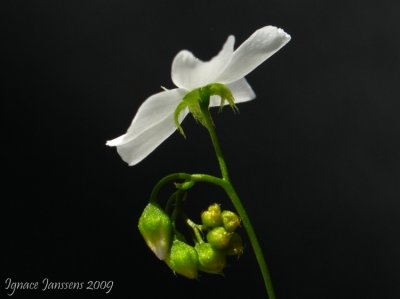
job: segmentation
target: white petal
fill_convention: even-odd
[[[126,134],[107,142],[107,145],[111,146],[115,146],[123,144],[134,137],[140,134],[144,131],[162,121],[173,112],[187,91],[180,89],[173,89],[160,92],[149,97],[139,108]]]
[[[131,166],[135,165],[140,162],[159,146],[162,142],[170,136],[177,129],[174,122],[173,113],[168,118],[149,129],[143,132],[123,145],[117,146],[117,150],[122,159]],[[183,110],[180,115],[180,121],[181,123],[188,113],[188,110]]]
[[[227,85],[227,86],[231,91],[234,98],[235,103],[241,103],[249,101],[255,99],[256,96],[254,92],[249,84],[245,78],[243,78],[235,82],[228,84]]]
[[[267,26],[258,30],[251,35],[239,48],[235,50],[228,65],[218,77],[216,81],[223,83],[230,83],[236,81],[245,76],[252,71],[286,44],[290,39],[291,37],[281,29],[271,26]]]
[[[227,86],[230,90],[231,91],[234,98],[235,104],[249,101],[255,99],[256,96],[250,85],[248,83],[245,78],[243,78],[235,82],[228,84],[227,85]],[[210,100],[210,106],[220,106],[220,97],[216,96],[212,96]],[[225,101],[225,105],[229,104]]]
[[[234,36],[229,36],[222,49],[217,56],[207,62],[204,62],[195,57],[191,52],[184,50],[179,52],[173,60],[171,74],[173,83],[178,87],[187,89],[189,90],[206,85],[210,83],[216,82],[215,80],[225,68],[231,59],[233,52],[234,40]]]
[[[173,89],[175,90],[164,91],[152,96],[145,101],[139,109],[126,134],[106,143],[110,146],[117,146],[117,150],[123,160],[132,166],[138,163],[148,155],[176,130],[174,119],[174,111],[186,92],[181,89]],[[180,118],[181,122],[187,114],[188,111],[182,111]]]

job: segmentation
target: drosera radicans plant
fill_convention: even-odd
[[[181,123],[189,113],[203,126],[208,130],[216,155],[221,173],[219,177],[207,174],[173,173],[162,178],[154,187],[150,195],[150,199],[139,220],[139,230],[150,249],[176,273],[191,279],[197,278],[199,271],[215,274],[222,273],[228,256],[240,256],[243,251],[242,240],[236,229],[242,224],[247,233],[261,271],[269,299],[275,299],[274,292],[266,262],[252,225],[244,207],[230,180],[226,163],[220,145],[210,111],[210,107],[229,105],[233,110],[237,110],[236,104],[249,101],[255,98],[255,94],[244,77],[290,41],[291,37],[283,30],[273,26],[266,26],[257,30],[234,51],[234,36],[230,35],[218,55],[206,62],[200,60],[187,50],[180,51],[173,60],[171,74],[173,82],[178,88],[162,91],[151,96],[141,105],[130,126],[125,134],[107,142],[107,146],[115,146],[121,158],[131,166],[135,165],[145,158],[176,130],[185,136]],[[182,204],[189,192],[199,182],[213,184],[222,188],[230,199],[237,212],[222,210],[220,204],[214,203],[201,213],[201,224],[197,224],[186,216]],[[170,183],[175,183],[176,189],[167,201],[164,209],[158,202],[158,194],[161,188]],[[179,230],[176,224],[178,220],[184,223],[191,231],[194,244],[190,244]]]

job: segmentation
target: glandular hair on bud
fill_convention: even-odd
[[[155,254],[160,260],[164,260],[169,253],[172,241],[172,233],[173,229],[171,219],[166,213],[158,204],[154,203],[149,203],[145,208],[139,220],[138,228],[148,246]]]
[[[212,229],[212,230],[208,232],[206,237],[208,242],[209,243],[216,249],[223,250],[228,248],[232,234],[233,233],[226,231],[227,230],[223,227],[217,227]]]
[[[198,276],[198,255],[194,247],[187,244],[183,242],[178,240],[174,240],[171,248],[169,257],[166,260],[166,262],[173,271],[190,279],[196,279]]]
[[[243,253],[244,248],[243,243],[241,236],[237,233],[236,232],[232,234],[228,248],[226,252],[227,255],[232,256],[236,255],[239,256]]]
[[[202,212],[201,216],[202,224],[208,228],[212,228],[220,226],[222,226],[222,221],[220,205],[216,203],[215,203],[211,205],[210,205],[207,210]]]
[[[226,253],[216,249],[208,243],[200,243],[195,246],[195,250],[197,251],[199,262],[199,270],[209,273],[217,274],[221,274],[226,264]]]
[[[221,214],[223,225],[228,232],[232,232],[236,230],[240,225],[240,219],[238,215],[232,211],[224,210]]]

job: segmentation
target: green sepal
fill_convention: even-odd
[[[186,136],[182,127],[179,121],[179,116],[182,111],[188,107],[188,106],[187,102],[183,101],[181,102],[180,102],[176,109],[174,113],[174,121],[177,128],[184,138],[186,138]]]
[[[197,121],[207,128],[207,122],[204,116],[204,112],[208,109],[209,103],[209,96],[206,95],[202,93],[202,90],[203,89],[199,88],[192,91],[185,95],[184,99],[183,97],[183,102],[186,102],[189,110],[195,119]]]
[[[174,114],[174,121],[177,128],[181,134],[185,137],[186,136],[179,121],[179,116],[184,109],[188,108],[194,119],[200,123],[205,127],[208,128],[209,125],[214,125],[212,118],[208,115],[209,111],[210,99],[211,96],[218,96],[221,98],[220,107],[221,111],[226,101],[235,112],[239,111],[234,102],[234,98],[231,91],[223,84],[219,83],[213,83],[203,87],[197,88],[187,93],[183,98],[176,108]]]
[[[204,93],[208,95],[208,97],[213,96],[213,95],[218,96],[221,98],[220,109],[222,110],[223,107],[226,101],[227,101],[230,106],[234,112],[238,112],[239,111],[237,107],[234,102],[234,98],[231,91],[223,84],[219,83],[214,83],[206,86],[202,88],[203,92]]]

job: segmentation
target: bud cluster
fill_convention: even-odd
[[[240,256],[243,251],[243,244],[240,235],[235,231],[240,225],[240,218],[234,212],[226,210],[222,211],[219,204],[212,204],[206,210],[201,213],[201,225],[192,224],[191,228],[202,232],[207,237],[203,240],[202,234],[197,234],[196,244],[193,246],[187,243],[184,237],[175,228],[175,226],[169,215],[158,205],[154,203],[149,203],[144,210],[139,220],[139,229],[147,244],[160,260],[163,260],[174,272],[191,279],[197,279],[199,271],[215,274],[221,274],[226,265],[227,260],[227,256]]]

